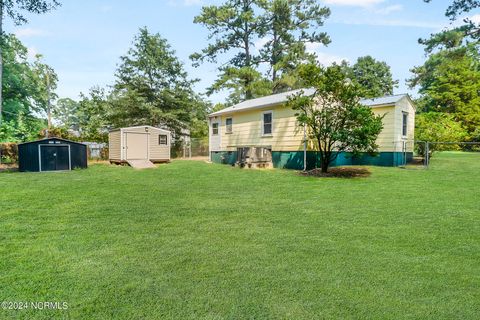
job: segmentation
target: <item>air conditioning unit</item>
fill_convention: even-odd
[[[267,147],[238,147],[237,150],[237,160],[236,165],[240,167],[257,168],[269,168],[273,167],[272,160],[272,153],[271,148]]]

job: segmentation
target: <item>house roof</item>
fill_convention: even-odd
[[[216,112],[210,114],[209,116],[214,116],[245,110],[260,108],[277,105],[288,101],[288,98],[303,91],[304,95],[309,96],[313,95],[315,91],[314,89],[300,89],[286,92],[263,97],[244,101],[240,103]],[[361,104],[372,107],[382,105],[392,105],[396,103],[403,98],[407,96],[408,98],[408,94],[401,94],[397,95],[393,95],[370,99],[364,99],[360,100]]]

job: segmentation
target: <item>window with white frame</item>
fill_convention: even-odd
[[[168,144],[168,140],[167,135],[160,135],[158,136],[159,140],[159,145],[166,145]]]
[[[218,127],[219,127],[218,123],[212,123],[212,135],[218,135],[219,130]]]
[[[262,135],[271,135],[273,132],[273,125],[272,127],[273,121],[273,116],[271,111],[267,111],[269,112],[264,112],[262,115]]]
[[[402,136],[407,136],[408,132],[408,113],[406,112],[402,112]]]
[[[226,132],[227,134],[231,134],[233,131],[233,119],[231,118],[226,118]]]

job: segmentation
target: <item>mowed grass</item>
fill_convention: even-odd
[[[61,318],[84,319],[332,319],[478,319],[480,315],[480,154],[443,153],[435,156],[428,170],[371,167],[372,174],[369,178],[349,179],[301,177],[296,172],[284,170],[255,171],[199,162],[179,161],[151,170],[137,171],[127,167],[95,165],[86,170],[63,173],[0,173],[0,301],[55,301],[68,303],[68,310],[0,310],[0,319],[42,319]]]

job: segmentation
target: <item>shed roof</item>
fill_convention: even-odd
[[[58,140],[69,143],[77,144],[87,146],[84,144],[79,142],[73,141],[66,139],[54,137],[49,137],[51,138],[48,138],[32,141],[20,143],[17,145],[24,145],[34,143],[44,142],[52,140]]]
[[[260,108],[277,105],[288,101],[288,98],[303,91],[304,95],[309,96],[313,95],[315,92],[315,90],[310,88],[311,89],[299,89],[286,92],[263,97],[254,99],[247,100],[235,105],[216,112],[210,114],[209,116],[215,116],[228,113],[245,110]],[[408,94],[401,94],[395,95],[381,97],[370,99],[364,99],[360,100],[360,103],[367,106],[392,105],[396,103],[403,98],[407,96],[408,98]]]
[[[164,129],[156,127],[155,127],[148,125],[140,125],[142,126],[137,126],[127,127],[117,128],[109,130],[109,132],[111,132],[128,129],[146,128],[146,127],[170,133],[171,131]]]

